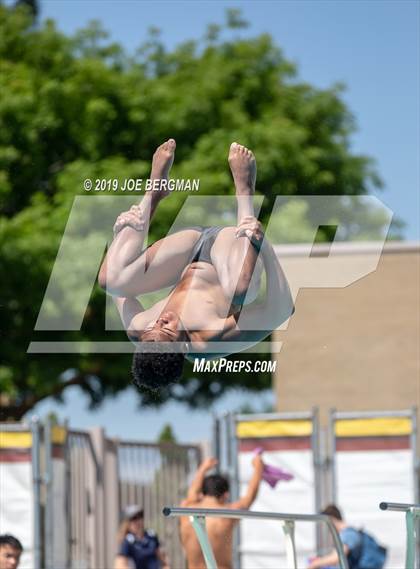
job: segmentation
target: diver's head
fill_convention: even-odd
[[[229,497],[229,483],[228,478],[220,474],[213,474],[205,477],[203,481],[202,490],[202,495],[212,497],[221,503],[225,503]]]
[[[139,340],[142,342],[180,342],[186,340],[186,333],[183,327],[179,315],[172,311],[164,311],[157,320],[149,324],[140,335]]]
[[[187,349],[188,336],[181,324],[179,316],[175,312],[166,311],[160,315],[158,319],[149,325],[139,336],[139,341],[148,344],[147,350],[140,348],[134,353],[132,365],[133,382],[138,387],[147,387],[155,390],[175,382],[181,378],[184,364],[184,355]]]

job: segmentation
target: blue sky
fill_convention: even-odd
[[[385,189],[377,195],[395,214],[406,222],[405,239],[419,240],[420,204],[420,60],[420,4],[415,1],[331,1],[311,0],[259,2],[192,1],[165,1],[41,0],[41,18],[53,18],[63,32],[72,33],[92,19],[99,19],[114,39],[131,52],[143,41],[150,25],[162,29],[162,39],[169,48],[184,40],[201,37],[208,22],[223,23],[226,8],[239,7],[252,26],[241,35],[254,35],[269,31],[288,58],[297,63],[301,79],[320,87],[327,87],[339,80],[347,85],[345,99],[356,118],[359,130],[352,139],[353,151],[372,155],[377,161],[378,169],[385,183]],[[83,428],[97,424],[106,425],[109,434],[153,440],[165,422],[171,422],[180,440],[202,439],[208,437],[211,420],[210,412],[191,412],[178,405],[170,404],[157,412],[136,409],[135,394],[129,390],[116,400],[111,400],[100,410],[94,413],[85,409],[85,400],[75,392],[69,392],[65,406],[48,403],[39,405],[36,411],[41,415],[52,408],[61,416],[71,417],[71,425]],[[217,405],[218,411],[235,407],[250,398],[246,395],[232,394]],[[267,393],[262,400],[272,400]]]

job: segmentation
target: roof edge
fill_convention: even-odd
[[[337,242],[333,244],[327,243],[309,244],[311,243],[298,244],[274,245],[274,249],[277,255],[284,257],[324,257],[329,255],[332,247],[334,251],[334,255],[375,254],[379,252],[383,254],[390,254],[413,253],[420,252],[420,241],[386,241],[385,243],[378,241],[366,241],[356,242],[352,242]]]

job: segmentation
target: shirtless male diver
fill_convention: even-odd
[[[254,471],[244,495],[236,501],[228,503],[229,495],[229,484],[227,479],[220,474],[206,475],[208,471],[216,466],[218,460],[211,458],[207,459],[201,464],[191,485],[186,499],[182,501],[181,507],[212,509],[216,508],[231,509],[249,509],[256,498],[263,473],[263,463],[260,455],[256,455],[253,460]],[[232,569],[232,540],[234,527],[238,523],[239,519],[208,517],[206,521],[206,528],[209,540],[219,569]],[[180,517],[180,533],[181,541],[187,560],[187,569],[205,569],[206,566],[198,540],[190,521],[187,517]]]
[[[228,159],[234,182],[237,202],[237,226],[204,228],[200,227],[187,228],[169,235],[143,250],[143,245],[150,221],[160,201],[170,193],[159,180],[167,180],[174,158],[176,143],[172,138],[156,149],[153,159],[150,179],[156,181],[157,191],[148,191],[140,203],[118,217],[114,227],[114,239],[101,266],[98,279],[100,286],[113,296],[129,338],[137,346],[132,365],[134,383],[155,389],[181,378],[184,357],[218,357],[247,348],[265,338],[293,313],[293,302],[286,279],[271,245],[264,237],[261,225],[254,215],[253,200],[256,178],[256,163],[253,152],[234,142],[230,148]],[[173,287],[167,297],[145,310],[136,296],[159,290],[169,286]],[[266,293],[263,301],[247,304],[257,296],[263,267],[266,274]],[[234,347],[229,347],[229,342],[234,342]]]

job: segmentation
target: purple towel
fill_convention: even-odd
[[[262,478],[274,489],[279,481],[290,481],[295,477],[291,474],[286,472],[280,468],[270,465],[264,463],[263,474]],[[263,450],[260,446],[254,450],[254,454],[262,454]]]

